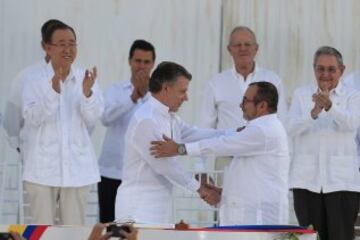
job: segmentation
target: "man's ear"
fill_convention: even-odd
[[[166,87],[166,82],[161,85],[161,90],[166,90],[167,86]]]
[[[228,46],[227,44],[227,49],[230,54],[231,54],[230,43]]]
[[[51,45],[49,44],[44,43],[42,46],[44,50],[48,56],[51,56]]]
[[[346,67],[344,66],[346,65],[341,65],[340,68],[341,74],[342,76],[344,72]]]
[[[161,89],[164,90],[168,90],[168,89],[170,86],[169,82],[164,82],[162,85]]]
[[[268,103],[266,101],[262,101],[259,103],[258,104],[260,107],[260,109],[267,110],[268,108]]]

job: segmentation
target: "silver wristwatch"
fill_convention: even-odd
[[[187,153],[186,149],[185,144],[178,144],[178,146],[177,151],[179,155],[186,155]]]

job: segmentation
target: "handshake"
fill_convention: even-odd
[[[201,174],[200,179],[200,187],[198,190],[198,192],[201,198],[202,199],[210,205],[213,206],[219,203],[221,198],[222,188],[216,187],[213,182],[211,178],[210,179],[209,184],[207,181],[207,177],[205,174]],[[197,174],[196,176],[197,180],[199,177]]]

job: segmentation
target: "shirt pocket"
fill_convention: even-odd
[[[298,154],[298,155],[294,157],[291,169],[292,169],[291,176],[291,177],[296,179],[296,181],[300,180],[300,181],[305,179],[303,178],[311,179],[309,178],[314,178],[318,173],[318,161],[315,157],[315,156],[307,154]]]
[[[59,160],[60,156],[60,145],[56,143],[55,144],[45,145],[39,145],[37,157],[35,164],[37,167],[37,171],[41,177],[47,178],[48,177],[54,177],[55,174],[56,178],[59,174],[60,164]]]
[[[354,169],[352,168],[356,166],[352,163],[356,163],[356,156],[331,156],[330,158],[329,171],[329,177],[334,181],[347,181],[353,179],[354,173]]]
[[[221,205],[220,210],[221,217],[222,221],[221,225],[230,225],[253,224],[257,224],[258,210],[259,210],[256,197],[251,201],[247,201],[241,198],[237,197],[227,196]]]
[[[39,145],[43,147],[44,148],[50,148],[54,146],[55,145],[59,146],[60,139],[58,134],[57,123],[55,122],[53,123],[47,123],[40,127],[37,137],[38,137]]]

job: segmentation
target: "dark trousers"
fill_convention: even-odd
[[[354,227],[359,208],[360,194],[356,192],[342,191],[327,193],[316,193],[302,189],[293,189],[294,203],[295,212],[300,225],[306,227],[313,224],[314,229],[318,232],[321,240],[354,240]]]
[[[115,201],[117,190],[120,184],[121,184],[121,180],[113,179],[108,178],[101,176],[101,182],[98,183],[98,196],[99,208],[100,222],[103,223],[111,222],[115,220]]]

